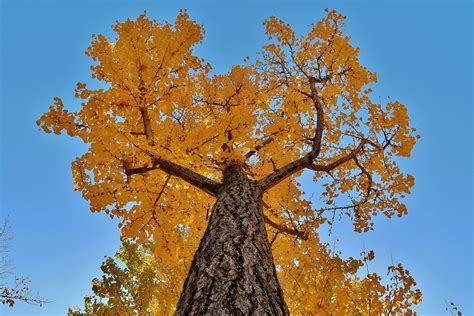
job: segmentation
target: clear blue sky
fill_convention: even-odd
[[[397,98],[407,105],[413,123],[422,136],[411,158],[401,161],[405,170],[416,176],[416,186],[408,199],[409,215],[400,219],[378,218],[374,232],[360,235],[351,232],[344,223],[337,225],[338,247],[346,256],[357,255],[363,248],[376,250],[376,261],[370,268],[383,274],[392,257],[411,270],[424,294],[424,302],[418,309],[422,315],[445,315],[445,300],[455,301],[467,315],[473,315],[473,155],[473,75],[472,26],[473,7],[471,2],[443,1],[396,2],[390,1],[193,1],[40,1],[2,0],[1,7],[1,210],[2,217],[9,214],[13,228],[12,255],[17,273],[30,276],[33,288],[52,302],[41,308],[19,304],[13,309],[0,308],[0,314],[38,314],[63,315],[70,305],[82,304],[83,295],[90,292],[90,279],[101,274],[99,267],[105,255],[112,255],[119,246],[117,225],[103,214],[92,214],[78,192],[74,192],[70,169],[70,162],[85,150],[77,140],[44,134],[37,129],[34,122],[47,109],[54,96],[59,96],[68,104],[74,103],[73,89],[77,81],[88,82],[90,61],[84,53],[93,33],[111,34],[111,26],[114,21],[136,16],[146,10],[152,18],[173,20],[180,8],[187,8],[191,16],[206,27],[207,33],[199,51],[219,73],[225,71],[248,55],[254,56],[264,42],[263,19],[275,15],[291,23],[299,33],[307,31],[310,24],[323,16],[325,7],[333,8],[348,16],[348,34],[352,36],[352,43],[361,48],[362,62],[378,74],[379,82],[375,88],[376,96]]]

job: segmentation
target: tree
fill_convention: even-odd
[[[30,285],[30,280],[26,277],[13,276],[11,260],[7,254],[10,248],[9,242],[13,239],[9,236],[10,224],[8,216],[1,227],[0,225],[0,254],[2,254],[0,261],[0,303],[9,307],[13,307],[16,303],[21,302],[28,303],[28,304],[41,306],[46,303],[48,303],[48,301],[40,297],[39,294],[33,294]]]
[[[123,237],[135,239],[138,245],[150,238],[154,241],[156,257],[168,264],[190,266],[176,310],[176,314],[289,314],[280,282],[288,289],[320,270],[317,259],[322,249],[317,230],[322,223],[331,223],[336,211],[352,219],[356,232],[373,230],[372,218],[380,213],[389,217],[407,214],[406,207],[401,200],[414,184],[413,176],[403,174],[397,164],[397,157],[408,157],[418,137],[410,126],[406,107],[397,101],[382,104],[371,100],[369,84],[376,82],[376,75],[360,64],[358,58],[359,49],[352,46],[344,32],[344,17],[332,10],[305,35],[297,37],[289,25],[273,16],[264,23],[269,40],[254,63],[235,66],[226,74],[210,75],[210,65],[193,54],[193,47],[203,39],[203,29],[182,10],[174,23],[159,23],[143,14],[136,19],[114,24],[117,39],[96,35],[86,53],[96,62],[92,68],[92,77],[103,83],[100,89],[90,89],[83,83],[77,83],[76,96],[83,101],[77,111],[67,111],[59,97],[37,123],[44,131],[59,134],[64,131],[89,145],[88,151],[72,163],[75,186],[89,202],[93,212],[103,211],[110,216],[119,218]],[[310,197],[300,189],[300,177],[304,170],[312,171],[319,203],[316,207]],[[313,310],[324,310],[324,303],[313,305],[307,300],[302,304]],[[302,280],[293,280],[292,272],[297,270]],[[190,249],[197,249],[192,261]]]
[[[85,296],[84,301],[84,312],[77,308],[69,310],[68,315],[143,315],[149,313],[153,315],[170,315],[174,309],[180,290],[176,285],[176,280],[180,280],[186,272],[183,266],[166,265],[154,259],[152,243],[148,241],[137,247],[126,240],[114,257],[107,257],[100,268],[104,273],[101,279],[96,278],[92,280],[94,296]]]

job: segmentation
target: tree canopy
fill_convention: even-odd
[[[395,287],[381,285],[379,276],[372,274],[360,279],[356,273],[364,261],[333,256],[319,238],[318,229],[324,223],[332,224],[336,213],[349,216],[357,233],[373,230],[373,217],[381,213],[388,217],[405,215],[408,211],[402,200],[414,184],[414,177],[403,173],[398,166],[396,158],[409,156],[418,136],[410,125],[406,107],[396,100],[383,104],[372,99],[370,85],[377,81],[376,75],[358,62],[359,49],[352,46],[345,32],[345,17],[334,11],[312,26],[307,34],[298,37],[289,25],[273,16],[264,22],[268,40],[255,61],[233,66],[227,74],[212,74],[210,64],[194,54],[193,48],[203,40],[203,28],[182,11],[173,23],[160,23],[144,15],[114,24],[115,39],[95,34],[86,54],[95,62],[91,69],[93,78],[99,80],[100,88],[93,89],[79,82],[74,94],[81,100],[80,110],[67,110],[59,97],[37,123],[45,131],[79,137],[89,149],[72,163],[75,187],[90,204],[91,210],[119,218],[123,238],[129,238],[140,244],[152,239],[156,259],[164,266],[188,267],[203,232],[222,177],[223,167],[230,161],[238,162],[263,189],[265,220],[275,262],[290,310],[294,313],[305,313],[316,310],[330,312],[346,311],[355,305],[362,315],[367,310],[384,312],[388,314],[411,313],[411,305],[420,301],[420,292],[411,288],[416,284],[403,267],[395,265],[388,270],[393,275]],[[299,177],[305,169],[313,173],[314,187],[303,193]]]

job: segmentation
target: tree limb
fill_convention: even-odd
[[[286,165],[282,167],[277,169],[269,175],[257,181],[257,182],[260,187],[262,192],[264,192],[282,181],[288,177],[305,168],[311,165],[311,161],[308,155],[305,156]]]
[[[315,171],[319,171],[328,172],[334,169],[350,160],[354,159],[357,155],[362,149],[367,142],[367,140],[363,139],[360,143],[357,147],[357,148],[351,151],[350,153],[327,165],[309,165],[308,168]]]
[[[309,235],[305,232],[295,229],[290,228],[284,225],[281,225],[274,222],[268,217],[264,214],[264,221],[271,226],[277,230],[277,232],[290,234],[298,237],[302,239],[303,240],[307,240]]]
[[[255,154],[261,149],[272,142],[275,139],[272,137],[268,137],[268,138],[264,140],[261,144],[256,145],[254,149],[252,150],[251,150],[245,154],[245,158],[249,159],[250,158]]]
[[[283,167],[276,170],[269,175],[257,181],[260,186],[263,193],[283,180],[299,171],[307,168],[314,171],[319,171],[328,172],[347,162],[356,158],[358,153],[362,150],[367,141],[368,140],[364,139],[360,143],[357,148],[353,150],[348,154],[346,156],[342,157],[334,162],[327,165],[316,165],[312,164],[311,152],[305,156],[288,164]],[[360,170],[367,175],[364,168]]]
[[[370,195],[370,192],[372,188],[372,182],[373,184],[372,176],[359,161],[356,155],[353,159],[354,161],[361,171],[367,178],[368,182],[367,190],[366,191],[366,195],[364,199],[361,203],[361,204],[365,204],[368,200]]]
[[[316,109],[317,118],[316,129],[314,137],[311,151],[309,154],[310,163],[319,156],[321,148],[322,139],[324,127],[324,113],[322,105],[318,95],[316,87],[317,79],[313,77],[309,79],[311,94],[311,98],[313,102]]]
[[[155,145],[154,141],[153,132],[151,126],[151,121],[146,107],[140,107],[140,111],[142,116],[144,127],[145,134],[147,139],[150,146],[154,146]]]
[[[263,192],[269,189],[288,177],[301,170],[312,165],[313,161],[319,156],[321,149],[322,139],[324,128],[324,113],[322,105],[318,95],[316,87],[317,79],[312,76],[309,80],[311,93],[310,96],[316,109],[317,120],[315,133],[312,142],[311,151],[303,157],[288,164],[276,170],[271,174],[259,180],[258,182]]]
[[[125,168],[125,172],[127,176],[138,174],[143,174],[149,171],[158,169],[162,170],[168,174],[179,178],[213,196],[217,196],[218,191],[220,184],[209,178],[201,175],[189,169],[167,160],[153,157],[153,162],[151,167],[146,166],[135,168]],[[147,108],[145,107],[140,107],[140,111],[142,116],[145,134],[149,145],[153,146],[155,145],[151,123]]]
[[[207,177],[201,175],[185,167],[179,165],[170,161],[160,158],[155,158],[151,167],[143,166],[145,167],[131,168],[126,168],[125,171],[127,176],[138,174],[143,174],[150,171],[159,169],[163,171],[172,176],[175,176],[204,191],[212,196],[217,196],[220,185],[221,184]]]

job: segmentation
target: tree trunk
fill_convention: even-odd
[[[262,194],[256,183],[248,178],[239,165],[233,164],[226,167],[224,174],[224,183],[218,194],[206,231],[195,254],[176,309],[176,315],[289,315],[280,285],[278,281],[269,243],[267,238],[262,209]]]

